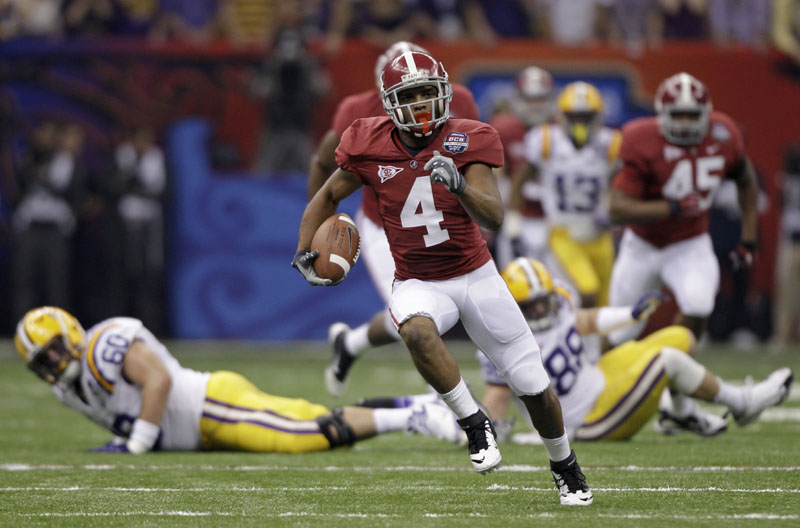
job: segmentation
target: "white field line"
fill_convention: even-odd
[[[782,515],[767,513],[704,515],[619,514],[602,514],[592,514],[592,517],[611,519],[662,520],[698,521],[705,520],[800,520],[800,515]],[[88,512],[16,514],[16,517],[31,518],[110,517],[133,517],[138,516],[161,517],[213,517],[217,516],[228,517],[249,517],[244,513],[168,511],[152,512],[135,512]],[[399,518],[399,514],[365,513],[321,514],[301,511],[272,514],[259,512],[258,517],[262,519],[298,517],[305,518],[334,519],[376,519]],[[488,514],[472,513],[459,514],[443,513],[425,513],[417,515],[402,516],[409,519],[416,517],[429,518],[490,518]],[[540,513],[510,517],[516,519],[554,519],[560,517],[574,518],[569,514]]]
[[[216,487],[194,488],[162,488],[152,487],[148,488],[102,487],[71,486],[67,487],[37,487],[0,487],[0,493],[7,492],[102,492],[111,491],[116,492],[139,493],[225,492],[261,493],[306,492],[337,492],[352,488],[311,486],[309,487],[236,487],[224,488]],[[641,492],[660,493],[689,493],[710,492],[733,493],[782,494],[800,494],[800,489],[784,488],[723,488],[714,486],[706,487],[680,487],[668,486],[666,487],[593,487],[592,492],[625,493]],[[523,491],[553,493],[553,487],[514,486],[494,484],[486,487],[486,491]],[[421,491],[474,492],[459,486],[423,486],[410,485],[399,487],[406,491]],[[396,489],[398,487],[381,486],[369,486],[372,491]]]
[[[208,471],[265,471],[362,472],[435,472],[472,471],[470,467],[462,466],[443,467],[429,466],[406,466],[384,467],[377,466],[357,467],[316,466],[271,466],[265,465],[257,466],[245,465],[231,466],[221,465],[217,466],[207,465],[116,465],[112,464],[94,465],[60,465],[48,464],[34,465],[23,463],[0,463],[0,471],[65,471],[78,470],[98,471],[127,470],[141,471],[148,470],[160,471],[169,470]],[[662,472],[682,471],[687,472],[767,472],[771,471],[790,472],[800,471],[800,466],[644,466],[631,465],[627,466],[585,466],[584,468],[593,471],[618,471],[637,472],[641,471]],[[518,465],[501,466],[498,471],[523,472],[551,471],[548,466]]]

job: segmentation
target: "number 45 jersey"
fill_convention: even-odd
[[[139,415],[141,408],[141,388],[131,383],[125,376],[122,369],[123,360],[134,340],[141,340],[158,356],[170,374],[172,384],[165,413],[160,425],[162,431],[156,446],[164,450],[194,450],[200,448],[200,422],[209,374],[182,367],[178,362],[138,319],[119,317],[103,321],[87,331],[87,346],[82,359],[82,372],[79,380],[83,398],[75,390],[53,385],[53,392],[62,403],[82,413],[95,422],[120,436],[128,437],[133,422]]]
[[[378,201],[378,208],[396,266],[395,277],[399,279],[443,280],[463,275],[477,269],[490,260],[491,256],[479,228],[460,203],[459,198],[442,184],[433,184],[424,166],[433,156],[434,151],[453,159],[461,174],[472,163],[482,163],[495,168],[503,165],[503,150],[496,129],[483,123],[466,119],[450,119],[443,124],[431,144],[419,150],[411,149],[402,144],[390,116],[357,119],[344,133],[335,155],[340,167],[355,174],[363,183],[375,191]]]
[[[543,205],[548,223],[552,226],[563,226],[567,228],[571,237],[577,241],[588,241],[598,238],[604,230],[596,221],[607,216],[606,195],[610,178],[615,169],[620,146],[621,135],[619,131],[606,127],[601,127],[593,133],[583,148],[577,148],[561,126],[546,124],[533,129],[526,134],[524,152],[526,160],[538,169]],[[528,193],[537,185],[533,182],[526,182],[522,189],[523,196],[529,199]]]
[[[691,146],[679,146],[668,143],[659,132],[657,118],[653,117],[636,119],[623,126],[623,143],[620,155],[623,165],[613,182],[613,187],[626,195],[643,200],[654,200],[658,199],[679,200],[691,194],[699,194],[702,214],[692,218],[668,218],[648,223],[627,226],[639,236],[658,248],[705,233],[708,229],[708,212],[715,193],[723,178],[738,178],[745,166],[745,152],[741,133],[731,118],[720,112],[711,112],[708,133],[699,145]]]

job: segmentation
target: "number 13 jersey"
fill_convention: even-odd
[[[375,191],[378,201],[378,208],[396,266],[395,277],[399,279],[443,280],[463,275],[478,268],[490,260],[491,256],[479,228],[460,203],[458,196],[441,184],[433,184],[423,165],[433,157],[434,151],[453,159],[462,175],[470,163],[482,163],[492,167],[503,166],[503,150],[497,132],[490,126],[480,122],[464,119],[450,119],[443,125],[432,143],[416,152],[403,145],[391,119],[386,116],[356,120],[344,133],[336,152],[337,163],[342,168],[355,174],[364,184]]]

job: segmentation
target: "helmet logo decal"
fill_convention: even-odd
[[[444,140],[442,144],[444,150],[453,154],[463,153],[468,149],[469,141],[468,135],[460,132],[450,132]]]
[[[382,183],[392,178],[405,169],[392,166],[388,166],[378,165],[378,175]]]

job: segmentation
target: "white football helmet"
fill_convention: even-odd
[[[552,276],[541,262],[532,258],[518,257],[507,265],[501,275],[506,282],[512,295],[519,305],[529,325],[534,332],[546,330],[551,327],[555,319],[558,307],[558,299]]]
[[[657,91],[654,104],[658,117],[659,132],[670,143],[677,145],[695,145],[700,143],[705,137],[708,131],[712,103],[708,90],[702,82],[687,73],[678,73],[668,78],[662,82]]]
[[[25,360],[28,367],[41,378],[51,384],[70,384],[80,375],[80,362],[86,343],[85,331],[77,320],[65,310],[55,307],[45,306],[28,311],[18,323],[14,338],[15,346],[18,352]]]

